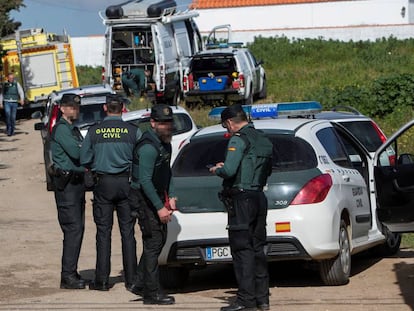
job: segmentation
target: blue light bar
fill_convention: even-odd
[[[252,119],[269,118],[276,118],[280,116],[303,116],[301,117],[312,115],[321,111],[322,107],[320,103],[315,101],[305,101],[303,102],[291,102],[277,103],[263,104],[253,105],[251,108],[251,115],[250,115]]]
[[[246,114],[250,115],[251,119],[270,118],[276,118],[280,116],[303,117],[312,115],[321,111],[322,107],[320,103],[315,101],[304,101],[300,102],[295,102],[273,103],[266,104],[246,105],[242,106]],[[216,120],[220,120],[221,114],[226,107],[214,107],[210,112],[208,116],[210,120],[211,119]]]
[[[220,106],[222,107],[216,107],[211,110],[208,115],[208,118],[212,120],[221,120],[221,114],[224,109],[228,107],[224,106]],[[249,105],[242,105],[242,107],[246,114],[250,114],[251,108],[253,106]]]

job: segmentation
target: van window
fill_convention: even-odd
[[[192,52],[190,44],[189,35],[187,31],[187,29],[184,22],[180,21],[173,24],[173,26],[175,31],[177,43],[179,47],[180,56],[183,57],[190,57],[192,54]]]

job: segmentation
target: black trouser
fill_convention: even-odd
[[[76,184],[69,182],[62,191],[55,191],[55,199],[57,207],[59,223],[63,233],[63,242],[62,263],[61,278],[66,278],[72,276],[76,276],[77,272],[77,268],[83,237],[85,225],[85,191],[83,182],[77,183]]]
[[[136,243],[134,232],[135,219],[131,215],[128,199],[129,183],[129,177],[126,175],[98,175],[97,179],[97,183],[94,189],[94,193],[93,214],[95,223],[97,227],[96,240],[96,264],[95,281],[100,282],[108,282],[111,269],[111,264],[110,260],[111,254],[111,236],[113,224],[113,218],[114,210],[116,211],[121,235],[123,264],[125,283],[129,285],[133,283],[137,266]]]
[[[267,262],[265,251],[266,239],[266,230],[267,200],[263,192],[259,191],[245,191],[233,196],[233,208],[228,215],[228,229],[229,239],[233,260],[233,266],[238,286],[237,301],[248,307],[254,307],[260,304],[269,303],[269,280]]]
[[[150,205],[149,200],[143,207],[147,221],[151,229],[149,234],[142,234],[143,250],[137,270],[136,281],[137,286],[144,288],[144,296],[151,296],[157,294],[160,289],[159,277],[158,258],[166,242],[167,234],[167,224],[162,224],[158,216],[156,209]]]

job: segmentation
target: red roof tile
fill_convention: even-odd
[[[199,9],[222,8],[238,7],[249,6],[257,6],[276,5],[288,4],[311,3],[326,2],[341,1],[345,0],[193,0],[191,7]]]

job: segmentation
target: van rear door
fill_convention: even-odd
[[[154,70],[154,76],[157,87],[157,91],[161,92],[165,92],[164,96],[169,98],[174,96],[175,87],[178,81],[178,77],[177,73],[179,66],[179,60],[177,56],[177,49],[173,31],[171,24],[156,23],[152,25],[153,38],[156,38],[158,44],[154,44],[154,48],[156,56],[156,70]]]

